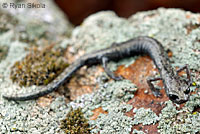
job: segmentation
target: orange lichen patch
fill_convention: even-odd
[[[155,97],[151,91],[146,81],[147,78],[151,76],[151,77],[156,76],[154,75],[159,72],[157,70],[153,65],[153,61],[148,56],[144,56],[139,58],[133,63],[133,64],[126,68],[124,66],[120,66],[117,70],[116,72],[118,75],[122,75],[125,78],[132,81],[138,88],[138,89],[133,98],[129,101],[127,103],[132,105],[135,108],[140,108],[142,107],[146,109],[149,108],[153,111],[158,115],[161,111],[163,109],[164,105],[162,102],[169,100],[163,89],[161,91],[162,97],[160,98]],[[157,133],[157,126],[155,125],[142,126],[140,123],[139,125],[135,125],[134,128],[140,130],[140,129],[148,131],[148,132]],[[133,117],[134,114],[131,109],[131,111],[126,113],[127,116],[132,117]],[[162,87],[163,85],[161,81],[159,81],[158,85]]]
[[[70,99],[73,100],[74,100],[79,96],[84,95],[82,94],[92,93],[92,88],[93,87],[80,85],[76,83],[71,84],[73,83],[70,83],[68,87],[70,88]]]
[[[67,86],[70,90],[70,98],[71,100],[75,100],[77,97],[87,93],[92,93],[94,89],[96,89],[98,86],[95,80],[100,74],[102,71],[103,73],[103,71],[102,67],[98,66],[95,68],[91,68],[89,69],[86,67],[81,68],[76,74],[70,81]]]
[[[191,14],[186,14],[186,18],[189,19],[191,18]]]
[[[172,57],[173,55],[173,54],[170,50],[168,53],[168,57]]]
[[[132,130],[130,134],[132,134],[132,132],[134,129],[145,132],[145,133],[152,134],[159,134],[157,131],[157,129],[158,123],[154,125],[144,125],[140,124],[136,126],[133,126]]]
[[[36,100],[38,101],[36,101],[39,106],[44,107],[49,106],[50,105],[52,101],[52,97],[50,96],[51,97],[46,98],[48,97],[41,97],[38,99]]]
[[[126,68],[125,68],[122,66],[118,68],[117,73],[121,75],[125,78],[131,80],[138,88],[137,92],[135,93],[135,97],[128,102],[129,104],[133,104],[134,107],[139,108],[143,107],[146,108],[151,108],[155,113],[159,114],[163,106],[161,106],[161,102],[164,102],[169,99],[168,98],[166,95],[164,90],[162,89],[161,91],[162,97],[160,98],[155,97],[152,93],[146,81],[147,78],[151,76],[151,77],[155,76],[155,73],[157,73],[157,69],[154,68],[152,60],[150,58],[146,56],[145,56],[137,59],[133,64]],[[158,84],[159,86],[163,86],[163,85],[160,80],[160,82]]]
[[[103,110],[102,107],[100,107],[95,109],[91,112],[93,112],[93,116],[90,117],[90,120],[96,120],[101,113],[104,114],[108,114],[108,112]]]

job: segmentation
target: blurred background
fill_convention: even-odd
[[[133,14],[139,11],[143,11],[155,9],[159,7],[174,8],[180,8],[189,11],[196,12],[200,12],[200,0],[55,0],[55,1],[59,7],[63,10],[68,17],[71,22],[75,25],[79,25],[87,16],[96,12],[104,10],[112,10],[116,12],[119,16],[124,17],[128,17]]]

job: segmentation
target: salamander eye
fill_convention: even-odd
[[[169,94],[170,101],[171,100],[177,100],[179,97],[178,96],[173,94]]]
[[[190,92],[190,88],[187,88],[184,92],[185,94],[189,94]]]

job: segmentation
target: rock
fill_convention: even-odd
[[[16,20],[16,23],[10,23],[0,35],[0,45],[9,46],[8,52],[5,58],[0,63],[0,109],[5,109],[0,112],[0,131],[3,133],[10,133],[13,131],[22,131],[25,133],[37,132],[50,133],[63,133],[59,128],[59,121],[64,118],[69,109],[64,110],[65,106],[61,107],[65,102],[63,98],[61,99],[52,100],[51,104],[43,107],[38,106],[36,101],[19,102],[17,103],[3,99],[2,94],[9,92],[30,92],[39,88],[35,86],[27,88],[18,86],[9,79],[9,71],[11,65],[18,60],[22,59],[27,53],[26,47],[30,47],[31,41],[39,46],[43,44],[44,40],[64,45],[61,39],[67,44],[74,49],[75,54],[81,51],[87,53],[96,50],[108,47],[114,42],[118,43],[139,36],[144,35],[154,37],[162,43],[166,50],[171,50],[173,54],[171,60],[173,66],[178,67],[188,63],[193,71],[193,82],[198,81],[200,76],[195,73],[200,67],[200,63],[196,61],[200,58],[199,50],[200,42],[200,31],[199,27],[200,23],[200,15],[177,9],[167,9],[161,8],[156,10],[138,13],[127,19],[118,17],[111,11],[97,13],[90,16],[79,26],[74,29],[71,34],[71,26],[59,11],[55,15],[53,11],[46,10],[37,16],[32,15],[33,10],[25,9],[15,15],[11,10],[7,9],[6,11],[10,11],[7,17],[9,21],[10,15],[14,15],[11,19]],[[87,118],[91,117],[94,109],[102,106],[103,110],[109,112],[106,114],[100,114],[96,120],[106,124],[113,124],[110,126],[104,126],[94,121],[91,122],[92,125],[96,125],[103,129],[102,132],[108,132],[117,133],[116,130],[120,132],[129,133],[134,124],[132,118],[134,117],[131,109],[135,107],[130,104],[126,104],[127,101],[134,97],[134,93],[137,89],[134,84],[127,80],[117,82],[103,82],[101,88],[92,94],[87,94],[77,98],[76,100],[67,105],[75,107],[81,106]],[[157,128],[151,133],[165,133],[177,131],[181,133],[186,132],[196,132],[200,127],[196,125],[197,128],[191,128],[189,123],[193,122],[197,122],[200,116],[198,111],[194,111],[194,107],[199,105],[199,94],[192,94],[192,100],[188,101],[182,109],[177,110],[170,101],[166,101],[166,106],[158,116],[152,109],[150,114],[161,119],[158,121],[159,127],[152,124],[156,121],[148,122],[150,127],[145,130],[150,131],[152,127]],[[135,57],[120,63],[122,64],[132,64],[138,57]],[[173,113],[173,116],[170,116],[171,121],[166,121],[165,118],[169,113]],[[179,122],[176,120],[179,115],[183,121]],[[24,20],[23,18],[29,14],[31,15]],[[55,91],[51,95],[57,96]],[[119,64],[120,62],[116,63],[112,62],[111,65],[115,64]],[[181,126],[188,129],[182,130]],[[44,18],[39,15],[47,15]],[[144,124],[141,131],[146,127]],[[51,19],[47,19],[49,14]],[[147,112],[146,117],[150,117]],[[72,36],[67,37],[68,33]],[[118,124],[119,120],[123,123]],[[134,134],[138,131],[133,130]],[[191,102],[195,99],[195,103]],[[98,129],[93,132],[100,131]],[[53,3],[51,1],[46,3]],[[126,89],[127,86],[131,88]],[[197,87],[199,86],[197,82]]]

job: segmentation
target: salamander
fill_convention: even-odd
[[[168,55],[161,43],[155,39],[147,36],[140,36],[121,43],[113,43],[110,47],[86,54],[82,56],[63,71],[61,74],[45,87],[40,90],[33,92],[25,94],[7,95],[3,95],[4,98],[8,100],[22,101],[34,99],[43,96],[52,92],[56,90],[60,86],[71,78],[74,73],[84,65],[92,66],[90,65],[102,64],[105,72],[107,73],[109,77],[115,80],[120,80],[124,78],[121,76],[116,76],[107,66],[108,61],[115,61],[127,57],[133,56],[137,54],[146,54],[150,56],[157,68],[160,74],[160,77],[154,78],[147,78],[147,82],[154,95],[157,97],[161,96],[159,89],[155,88],[152,82],[154,81],[161,80],[163,81],[165,92],[171,101],[178,104],[186,102],[189,98],[190,94],[190,90],[191,80],[190,71],[188,65],[186,65],[176,70],[172,68]],[[183,79],[179,76],[179,72],[186,69],[187,79]]]

